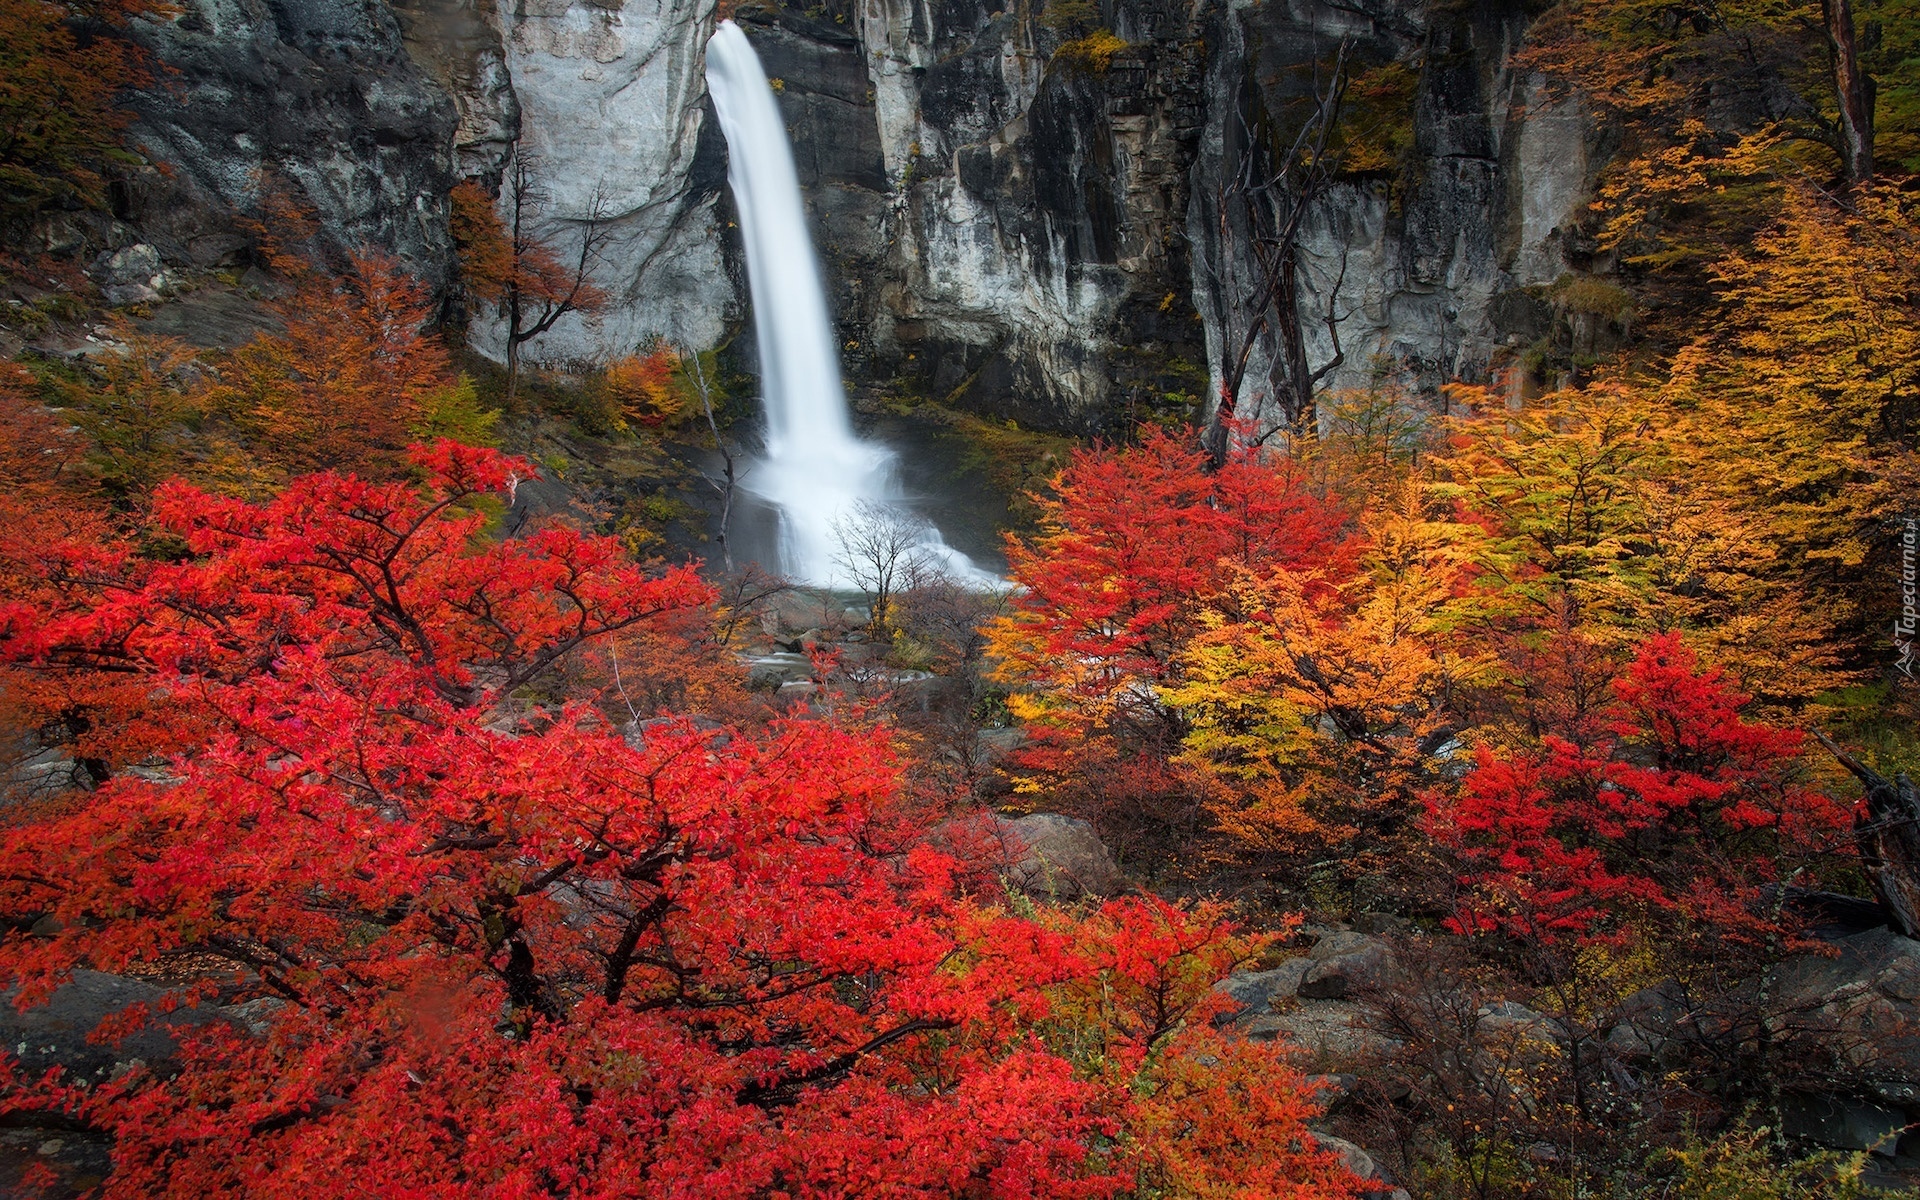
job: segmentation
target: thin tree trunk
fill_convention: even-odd
[[[724,464],[724,484],[716,483],[708,476],[709,483],[721,493],[722,503],[719,536],[726,571],[731,574],[734,568],[730,537],[730,525],[737,481],[734,455],[718,426],[710,391],[697,350],[691,350],[688,355],[691,359],[705,417]]]
[[[1865,183],[1874,176],[1873,128],[1874,90],[1873,81],[1861,71],[1858,61],[1855,29],[1849,0],[1823,0],[1825,23],[1830,45],[1840,116],[1841,150],[1846,177],[1850,186]]]

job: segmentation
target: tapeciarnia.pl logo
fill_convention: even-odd
[[[1920,522],[1910,516],[1903,523],[1900,578],[1901,610],[1893,625],[1893,643],[1900,655],[1896,667],[1910,679],[1915,678],[1915,636],[1920,630],[1920,587],[1917,583],[1916,557],[1920,549]]]

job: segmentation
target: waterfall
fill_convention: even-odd
[[[762,64],[743,31],[730,20],[721,22],[707,44],[706,79],[729,149],[729,176],[745,248],[767,419],[765,455],[749,471],[741,486],[775,505],[780,515],[780,571],[803,582],[827,587],[840,581],[838,524],[877,505],[904,513],[892,451],[853,436],[825,295],[807,227],[787,132]],[[928,529],[924,555],[964,578],[990,579]]]

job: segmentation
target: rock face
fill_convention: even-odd
[[[1549,103],[1540,80],[1517,73],[1510,62],[1530,18],[1517,0],[1477,5],[1254,3],[1233,0],[1213,20],[1206,92],[1209,102],[1186,231],[1194,253],[1194,299],[1206,321],[1210,363],[1218,364],[1223,334],[1259,283],[1242,238],[1221,234],[1220,205],[1230,128],[1243,118],[1230,98],[1249,73],[1258,83],[1242,106],[1254,118],[1287,112],[1315,62],[1344,40],[1360,64],[1418,64],[1408,155],[1402,168],[1374,179],[1338,181],[1312,203],[1301,226],[1299,293],[1310,366],[1345,358],[1323,383],[1335,391],[1364,389],[1385,370],[1417,388],[1454,378],[1483,379],[1507,347],[1534,340],[1550,315],[1525,289],[1552,282],[1569,269],[1573,222],[1589,185],[1594,131],[1576,103]],[[1243,414],[1260,408],[1266,389],[1261,378],[1276,349],[1270,336],[1258,340],[1241,397]]]
[[[1335,5],[1308,0],[1148,0],[1105,6],[1109,34],[1092,54],[1038,4],[1002,5],[995,0],[768,0],[735,8],[780,92],[851,376],[897,382],[928,397],[1038,425],[1088,432],[1121,429],[1149,416],[1199,417],[1217,385],[1224,334],[1255,283],[1251,247],[1218,220],[1235,124],[1283,121],[1305,78],[1344,41],[1359,61],[1404,69],[1411,120],[1397,167],[1340,181],[1313,204],[1303,225],[1300,303],[1310,320],[1309,362],[1346,356],[1328,386],[1362,388],[1385,370],[1421,387],[1452,377],[1481,378],[1552,318],[1536,292],[1579,259],[1570,231],[1596,163],[1595,133],[1577,105],[1553,103],[1511,63],[1530,18],[1522,1],[1442,6],[1404,0]],[[528,348],[530,360],[562,365],[626,354],[658,337],[709,348],[742,326],[749,305],[725,181],[726,150],[704,90],[704,44],[715,23],[715,0],[527,0],[475,7],[466,0],[194,0],[143,35],[179,74],[179,89],[142,96],[138,141],[176,174],[155,174],[126,198],[127,216],[171,264],[219,262],[242,242],[224,213],[253,204],[261,169],[289,179],[340,246],[372,242],[401,253],[438,284],[451,275],[445,192],[457,175],[495,184],[512,149],[534,158],[542,196],[535,227],[565,254],[591,217],[611,234],[593,274],[611,302],[601,315],[569,318]],[[503,353],[499,320],[478,312],[470,336],[483,353]],[[1245,399],[1259,398],[1262,343]]]
[[[1103,66],[1053,54],[1063,39],[1043,25],[1003,13],[990,3],[940,5],[930,14],[906,0],[878,0],[862,9],[862,28],[889,182],[894,189],[890,268],[873,303],[870,334],[875,365],[897,372],[930,395],[981,410],[1057,427],[1094,429],[1145,418],[1171,393],[1199,401],[1205,381],[1196,368],[1202,331],[1186,301],[1188,270],[1177,224],[1186,207],[1189,167],[1203,109],[1201,56],[1182,6],[1155,0],[1115,8],[1125,46]]]
[[[169,71],[164,85],[136,95],[131,141],[170,172],[147,171],[114,197],[117,216],[135,224],[170,263],[205,266],[226,262],[249,240],[234,224],[235,213],[257,213],[263,185],[281,188],[298,205],[309,207],[338,250],[373,244],[398,254],[432,283],[445,283],[451,264],[447,194],[455,179],[452,153],[456,105],[407,53],[396,11],[382,4],[337,0],[184,0],[170,19],[142,22],[135,32]]]
[[[1026,891],[1065,899],[1113,894],[1124,890],[1128,884],[1089,822],[1059,814],[1037,813],[1015,819],[994,818],[993,830],[1005,852],[1007,882]]]
[[[530,347],[529,358],[555,364],[601,361],[633,351],[661,336],[703,348],[720,342],[737,307],[735,287],[723,260],[719,204],[725,169],[723,144],[704,94],[704,44],[713,27],[714,0],[631,0],[625,3],[538,0],[503,4],[486,16],[502,34],[505,69],[519,113],[521,153],[533,156],[540,199],[533,228],[566,258],[578,246],[583,223],[594,218],[611,236],[593,276],[610,300],[604,312],[591,317],[569,316]],[[470,334],[475,347],[496,357],[505,357],[501,322],[478,313]]]
[[[1556,280],[1570,265],[1569,230],[1590,178],[1593,132],[1577,106],[1548,104],[1538,83],[1510,67],[1528,20],[1522,3],[1458,6],[1219,2],[1195,6],[1152,0],[1112,8],[1111,31],[1124,43],[1102,62],[1058,53],[1066,37],[1028,9],[990,1],[841,0],[823,5],[743,8],[737,13],[780,90],[851,374],[900,380],[927,396],[1031,423],[1090,432],[1125,427],[1152,414],[1197,415],[1217,382],[1222,326],[1253,286],[1250,247],[1216,231],[1228,125],[1285,111],[1300,76],[1344,39],[1372,64],[1406,64],[1414,73],[1408,158],[1392,177],[1340,182],[1317,201],[1302,228],[1302,309],[1340,318],[1309,331],[1309,361],[1346,361],[1325,382],[1336,389],[1364,387],[1386,362],[1414,386],[1485,376],[1504,353],[1537,337],[1549,315],[1526,288]],[[727,211],[722,160],[697,78],[688,80],[712,14],[686,2],[611,10],[553,0],[553,12],[502,11],[529,143],[576,186],[611,177],[647,181],[619,193],[636,235],[610,258],[602,282],[619,298],[614,312],[536,347],[548,359],[618,352],[638,334],[675,331],[696,341],[744,312],[734,248],[707,213]],[[1243,98],[1238,80],[1264,81]],[[646,94],[646,113],[624,107]]]

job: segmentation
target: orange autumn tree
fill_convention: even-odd
[[[679,355],[663,341],[646,352],[625,356],[608,365],[604,374],[604,385],[625,419],[632,423],[652,427],[674,424],[685,414],[689,403],[676,378],[681,362]]]
[[[605,305],[607,297],[591,278],[609,234],[601,201],[596,195],[586,214],[565,221],[577,231],[577,247],[565,253],[540,226],[555,216],[547,210],[551,200],[542,183],[540,160],[525,150],[516,153],[502,184],[499,204],[475,181],[462,182],[453,194],[452,233],[460,250],[465,284],[474,298],[496,306],[505,323],[506,406],[514,408],[525,345],[544,334],[570,313],[592,313]]]
[[[55,547],[71,582],[54,605],[0,610],[0,654],[49,672],[117,668],[199,706],[209,733],[160,778],[124,777],[0,838],[0,965],[32,1006],[75,969],[170,968],[191,978],[175,999],[261,1000],[252,1026],[216,1021],[182,1034],[175,1070],[136,1068],[86,1088],[58,1077],[13,1080],[0,1107],[83,1123],[115,1138],[107,1197],[376,1194],[765,1197],[1110,1197],[1152,1186],[1162,1196],[1216,1196],[1250,1180],[1266,1195],[1346,1198],[1358,1185],[1311,1137],[1306,1084],[1273,1046],[1225,1043],[1209,1021],[1225,1002],[1210,984],[1255,948],[1208,910],[1131,897],[1085,915],[995,903],[959,886],[960,863],[926,843],[927,815],[906,804],[886,732],[818,719],[779,721],[757,735],[669,719],[623,737],[589,704],[524,705],[572,655],[611,635],[690,614],[713,597],[691,571],[638,568],[614,541],[555,527],[509,543],[486,543],[468,498],[509,488],[526,463],[448,442],[414,453],[426,487],[323,473],[264,503],[223,500],[175,483],[156,494],[152,532],[181,540],[186,553],[156,561],[90,542]],[[41,938],[19,932],[46,916],[59,931]]]
[[[371,250],[352,255],[346,273],[332,277],[312,268],[297,269],[293,295],[273,305],[285,331],[261,334],[229,355],[208,402],[239,430],[253,454],[283,474],[319,468],[348,468],[389,474],[403,469],[410,430],[455,382],[446,348],[425,330],[433,314],[427,289],[391,257]]]
[[[157,7],[134,0],[0,0],[0,225],[12,225],[46,209],[71,202],[93,206],[105,205],[108,172],[115,166],[137,163],[140,159],[123,146],[121,135],[133,115],[118,105],[122,92],[150,81],[144,52],[123,34],[127,20]]]
[[[1447,510],[1414,479],[1406,479],[1363,516],[1364,548],[1352,573],[1292,563],[1238,575],[1202,616],[1203,628],[1182,651],[1182,679],[1159,693],[1189,723],[1178,760],[1210,783],[1209,809],[1222,832],[1244,850],[1319,851],[1363,838],[1364,847],[1377,847],[1417,812],[1416,790],[1424,785],[1432,754],[1449,729],[1448,700],[1455,688],[1488,676],[1491,657],[1458,639],[1472,607],[1468,594],[1487,535],[1478,526],[1447,519]]]
[[[1701,273],[1774,212],[1784,181],[1813,177],[1853,187],[1874,175],[1873,72],[1891,82],[1906,72],[1893,45],[1885,55],[1858,40],[1849,0],[1745,0],[1707,5],[1672,4],[1662,0],[1568,0],[1551,8],[1530,30],[1518,62],[1545,77],[1558,100],[1574,96],[1617,133],[1622,143],[1602,171],[1593,208],[1598,242],[1630,265],[1650,272],[1643,282],[1676,303],[1674,315],[1685,322],[1688,307],[1703,298]]]
[[[1805,596],[1805,606],[1822,613],[1828,636],[1844,646],[1878,634],[1892,615],[1893,592],[1882,585],[1884,563],[1895,560],[1888,514],[1911,511],[1920,495],[1920,460],[1913,451],[1920,418],[1920,250],[1913,196],[1891,186],[1862,187],[1843,203],[1806,187],[1787,190],[1779,219],[1756,237],[1752,248],[1715,268],[1725,309],[1713,327],[1679,356],[1662,398],[1679,414],[1682,462],[1756,521],[1776,579]]]

